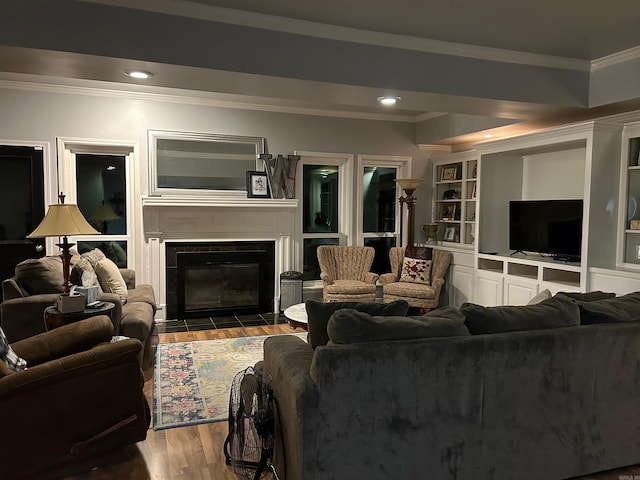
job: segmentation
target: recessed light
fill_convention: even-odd
[[[387,106],[391,106],[396,105],[397,101],[401,99],[401,97],[397,96],[392,96],[388,95],[390,96],[381,96],[377,98],[377,101],[383,105]]]
[[[150,78],[154,76],[153,73],[147,71],[141,70],[128,70],[124,72],[127,76],[134,78],[141,79],[146,79]]]
[[[492,134],[484,134],[483,137],[486,138],[492,138],[495,136]]]
[[[109,171],[112,171],[116,169],[117,168],[113,165],[110,165],[105,168]]]

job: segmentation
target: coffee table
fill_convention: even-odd
[[[300,328],[308,331],[308,319],[305,304],[303,303],[299,303],[289,307],[284,310],[284,315],[287,319],[292,328]]]

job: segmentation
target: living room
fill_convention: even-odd
[[[330,165],[341,173],[340,227],[329,236],[344,245],[361,245],[376,237],[399,243],[407,240],[405,208],[396,201],[393,231],[369,232],[363,226],[363,170],[376,167],[395,169],[398,177],[423,179],[416,191],[414,238],[424,244],[423,224],[438,221],[437,168],[444,163],[456,163],[471,149],[481,165],[477,222],[487,222],[475,243],[443,242],[440,246],[454,253],[447,294],[452,305],[485,297],[484,304],[505,303],[505,284],[525,288],[564,284],[564,271],[572,272],[570,284],[578,290],[602,289],[622,293],[640,290],[637,267],[621,253],[636,247],[619,213],[629,208],[620,178],[623,164],[631,165],[623,144],[640,135],[634,122],[640,120],[637,47],[640,42],[618,9],[607,36],[620,40],[614,48],[594,33],[592,52],[573,55],[578,34],[568,34],[564,51],[528,50],[516,40],[517,23],[501,33],[514,43],[471,46],[472,37],[442,35],[435,46],[407,25],[407,32],[372,32],[356,21],[364,12],[347,12],[353,23],[325,25],[309,16],[286,20],[275,11],[240,12],[239,6],[222,2],[164,2],[151,8],[150,2],[66,1],[19,1],[2,20],[0,74],[0,145],[33,147],[42,151],[44,205],[56,203],[58,192],[65,192],[67,204],[78,202],[77,154],[124,156],[126,228],[116,233],[73,238],[80,242],[113,241],[126,246],[126,265],[136,271],[137,281],[154,287],[157,304],[156,321],[171,319],[167,309],[167,246],[185,242],[269,241],[275,244],[273,309],[278,308],[280,272],[305,270],[312,262],[304,247],[314,234],[303,234],[303,165]],[[158,187],[153,132],[216,138],[262,138],[266,154],[300,155],[294,199],[248,198],[243,185],[232,193],[214,194],[202,190],[172,195]],[[501,231],[500,220],[491,218],[494,205],[487,194],[504,188],[517,198],[562,197],[557,188],[538,189],[542,178],[556,170],[570,177],[577,167],[581,181],[569,177],[567,192],[588,202],[584,263],[562,267],[561,282],[547,281],[547,266],[521,258],[510,259],[504,230],[499,240],[485,232]],[[470,1],[459,29],[472,33],[475,17],[505,19],[499,12],[478,13]],[[305,280],[304,298],[316,298],[322,293],[319,278]],[[153,75],[144,81],[124,76],[124,70],[145,69]],[[382,107],[376,99],[387,94],[398,97],[396,107]],[[46,254],[58,254],[57,239],[45,240]],[[519,152],[520,167],[509,171],[509,155]],[[517,177],[518,193],[505,187]],[[7,187],[2,201],[11,205],[11,191]],[[256,160],[254,171],[265,168]]]

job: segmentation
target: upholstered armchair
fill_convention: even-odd
[[[13,351],[27,362],[27,369],[19,372],[11,370],[0,359],[0,422],[2,426],[3,446],[0,450],[1,477],[5,479],[40,478],[40,473],[53,471],[57,468],[84,458],[145,439],[150,422],[149,407],[143,392],[144,383],[138,357],[143,345],[136,339],[127,339],[111,343],[113,326],[108,316],[97,316],[52,330],[11,344]]]
[[[392,272],[380,275],[380,281],[383,286],[383,301],[387,303],[397,300],[406,300],[411,307],[416,307],[427,311],[438,306],[441,291],[445,281],[446,274],[452,259],[452,254],[446,250],[432,249],[431,265],[428,284],[415,281],[403,281],[402,275],[405,247],[392,247],[389,253]]]
[[[363,302],[374,301],[376,296],[376,282],[380,276],[370,271],[376,251],[371,247],[359,246],[319,246],[317,250],[317,256],[321,272],[320,276],[323,282],[323,301],[359,301]]]

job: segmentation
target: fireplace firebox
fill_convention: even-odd
[[[167,278],[172,273],[175,277],[175,297],[175,306],[171,302],[168,294],[168,312],[174,311],[177,319],[267,313],[273,312],[275,265],[273,242],[221,242],[210,244],[191,244],[182,248],[178,246],[173,253],[175,262],[167,265]]]

